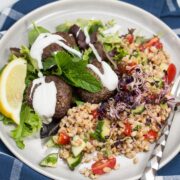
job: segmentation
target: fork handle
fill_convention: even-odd
[[[165,150],[165,145],[166,145],[170,130],[175,113],[174,111],[173,111],[167,121],[167,123],[163,130],[162,131],[161,135],[155,146],[149,159],[145,169],[141,178],[139,179],[142,180],[154,180],[156,175],[157,170],[159,169],[159,165],[163,154],[164,148]]]

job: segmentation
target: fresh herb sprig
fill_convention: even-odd
[[[58,73],[66,78],[71,85],[81,88],[93,93],[98,92],[102,89],[102,85],[100,81],[95,78],[86,68],[87,62],[77,58],[78,57],[74,58],[67,53],[65,52],[58,52],[55,56],[55,61],[58,68]]]

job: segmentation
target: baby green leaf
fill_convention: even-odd
[[[30,31],[29,30],[28,36],[29,44],[32,45],[36,39],[39,35],[39,34],[44,33],[48,33],[49,31],[43,27],[39,26],[35,26],[37,25],[33,23],[34,28]]]

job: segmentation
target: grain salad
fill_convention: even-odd
[[[121,26],[114,21],[103,22],[95,19],[88,20],[84,19],[78,19],[78,20],[61,24],[56,27],[56,32],[51,32],[45,28],[34,24],[28,34],[29,46],[15,47],[10,48],[11,52],[8,63],[2,70],[0,75],[3,82],[7,81],[9,74],[9,67],[13,67],[12,70],[15,75],[13,77],[17,76],[17,71],[23,75],[19,84],[9,85],[11,89],[8,97],[1,98],[6,90],[0,83],[0,104],[1,119],[4,123],[8,123],[12,120],[17,124],[11,133],[11,137],[15,140],[16,145],[21,149],[25,148],[24,139],[38,132],[41,138],[49,138],[46,147],[56,149],[56,153],[52,153],[48,155],[40,162],[40,166],[45,167],[57,167],[59,158],[65,163],[71,171],[77,169],[84,176],[94,179],[104,174],[109,173],[121,167],[121,163],[117,157],[122,156],[132,160],[133,164],[138,164],[139,160],[136,155],[141,152],[145,153],[150,150],[151,144],[157,141],[171,111],[171,105],[174,100],[171,94],[171,90],[176,73],[176,68],[165,49],[163,44],[158,36],[145,37],[137,34],[136,29],[128,29],[126,33],[122,34],[121,30]],[[81,168],[80,164],[87,164],[91,165],[89,167]],[[17,109],[9,108],[11,104],[13,106],[18,103]]]
[[[73,147],[81,147],[80,139],[86,142],[81,152],[83,154],[81,162],[83,163],[87,163],[94,159],[95,162],[90,169],[86,168],[80,171],[80,173],[93,179],[104,173],[108,173],[113,169],[117,169],[118,163],[115,158],[117,155],[123,155],[128,158],[132,159],[134,164],[138,163],[137,153],[149,151],[151,143],[155,142],[159,138],[161,129],[165,123],[170,113],[171,109],[168,103],[172,100],[170,94],[172,78],[168,78],[168,69],[171,69],[170,59],[168,55],[165,51],[162,44],[157,36],[155,36],[149,39],[135,35],[133,30],[129,30],[128,33],[120,37],[121,41],[115,48],[108,52],[108,56],[112,56],[112,61],[116,55],[116,51],[121,51],[122,57],[115,61],[117,67],[116,72],[118,75],[118,85],[117,92],[107,100],[97,104],[91,103],[85,103],[73,108],[69,109],[66,116],[60,121],[58,135],[59,138],[61,133],[64,133],[72,139],[70,144],[62,146],[59,152],[59,156],[66,161],[73,155]],[[88,156],[94,152],[98,152],[96,157]],[[105,136],[102,137],[102,128],[105,128]],[[103,159],[104,161],[104,168],[102,169]],[[77,142],[73,140],[77,136]]]

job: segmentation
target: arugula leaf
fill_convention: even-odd
[[[70,81],[70,84],[72,84],[76,87],[79,87],[93,93],[96,92],[100,91],[102,87],[101,83],[89,72],[88,71],[86,67],[87,63],[88,62],[81,60],[77,61],[74,61],[73,57],[72,57],[68,54],[65,52],[58,52],[55,56],[55,60],[57,64],[59,71],[61,71],[64,76]]]
[[[39,131],[42,125],[41,119],[40,118],[28,105],[24,104],[23,103],[21,110],[20,119],[20,123],[15,129],[11,131],[11,136],[15,141],[17,145],[20,149],[23,149],[25,146],[23,141],[25,137],[29,136]]]
[[[48,33],[49,31],[43,27],[39,26],[35,26],[37,25],[33,23],[34,28],[30,31],[29,30],[28,36],[29,44],[32,45],[36,39],[39,35],[39,34],[44,33]]]

